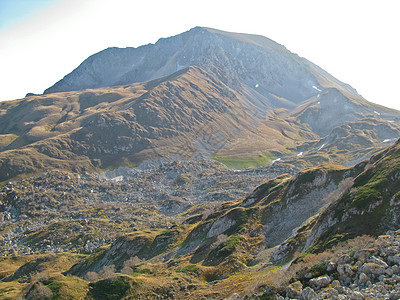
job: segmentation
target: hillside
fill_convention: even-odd
[[[303,170],[294,176],[282,175],[266,181],[245,197],[228,200],[228,194],[222,195],[211,202],[202,200],[207,185],[210,197],[215,189],[212,183],[219,182],[219,190],[228,191],[228,185],[248,187],[243,175],[226,169],[221,165],[203,163],[200,170],[197,163],[162,165],[150,172],[139,173],[121,169],[120,174],[109,174],[112,178],[89,176],[75,178],[63,173],[46,174],[7,186],[2,190],[3,247],[11,242],[16,244],[8,250],[15,254],[25,253],[28,264],[21,263],[20,268],[5,272],[3,282],[14,282],[34,268],[44,271],[50,269],[45,263],[57,259],[48,255],[43,259],[35,253],[63,252],[66,260],[62,268],[64,275],[50,270],[48,282],[35,278],[46,286],[55,281],[63,287],[72,274],[81,277],[76,284],[89,286],[89,293],[94,293],[98,285],[108,285],[118,280],[129,283],[125,296],[165,295],[172,292],[177,299],[202,297],[219,298],[242,292],[254,294],[261,281],[272,286],[269,292],[280,293],[283,284],[289,285],[290,276],[295,276],[304,284],[313,286],[312,280],[327,272],[334,277],[341,276],[316,266],[332,258],[340,266],[339,254],[355,252],[375,243],[373,238],[399,227],[396,201],[400,192],[399,175],[400,140],[395,145],[352,168],[330,165]],[[160,182],[156,176],[169,178],[172,194],[166,199],[168,184],[165,180],[157,195],[150,198],[161,200],[152,202],[133,202],[140,188],[146,196],[154,187],[148,183]],[[255,170],[246,177],[254,183],[257,174],[261,180],[270,174]],[[305,264],[311,267],[311,277],[302,271],[293,275],[291,270],[300,268]],[[338,277],[340,285],[348,295],[354,292],[354,288]],[[365,270],[373,284],[378,281],[366,269],[372,263],[364,260]],[[290,269],[280,268],[283,263],[292,262]],[[282,282],[273,279],[278,269]],[[342,243],[354,239],[352,248]],[[201,202],[195,203],[194,191]],[[74,256],[76,252],[86,254],[80,257]],[[204,182],[206,174],[213,177]],[[36,197],[36,202],[31,201],[28,197]],[[66,263],[74,260],[75,266]],[[182,198],[176,198],[178,190]],[[382,280],[393,275],[388,273]],[[300,261],[291,259],[301,257]]]
[[[31,97],[21,100],[2,102],[0,106],[1,114],[0,126],[2,150],[0,154],[0,164],[3,171],[0,180],[5,180],[22,173],[30,173],[50,167],[80,172],[121,165],[133,165],[147,159],[156,159],[171,154],[177,158],[210,156],[217,150],[222,148],[237,136],[247,134],[257,135],[257,125],[261,120],[252,114],[252,106],[243,96],[218,81],[215,77],[196,67],[190,67],[163,79],[145,83],[115,88],[68,93],[62,93]],[[282,143],[292,143],[296,138],[288,138],[277,132],[278,143],[267,143],[270,149],[279,152],[286,151]],[[268,153],[260,147],[264,144],[251,150],[259,154]],[[300,130],[291,128],[295,136]]]

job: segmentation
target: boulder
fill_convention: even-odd
[[[334,262],[329,262],[327,265],[327,272],[331,272],[333,271],[337,268],[337,264]]]
[[[365,273],[366,274],[380,275],[385,273],[385,268],[382,266],[375,263],[365,263],[361,268],[361,272]]]
[[[392,265],[400,265],[400,254],[395,254],[397,255],[389,256],[387,259],[388,263]]]
[[[322,276],[324,277],[315,278],[310,280],[310,284],[311,286],[315,286],[317,288],[323,288],[329,285],[331,280],[330,280],[329,276]]]
[[[297,281],[289,285],[286,289],[286,297],[291,298],[299,298],[302,292],[302,287],[303,289],[302,283],[299,281]]]
[[[366,284],[369,280],[370,282],[370,278],[364,273],[360,273],[359,275],[358,284]]]
[[[364,262],[369,258],[376,253],[376,249],[372,248],[370,249],[363,249],[358,251],[354,254],[354,258],[359,260],[360,261]]]
[[[360,292],[356,291],[355,291],[351,294],[350,299],[351,300],[364,300],[365,298]]]
[[[368,262],[374,263],[381,266],[385,268],[385,269],[389,267],[388,266],[385,261],[384,261],[381,259],[374,256],[373,256],[369,258]]]
[[[306,287],[302,292],[300,298],[302,300],[312,300],[317,298],[317,295],[312,288],[308,287]]]

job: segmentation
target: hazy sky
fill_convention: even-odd
[[[314,62],[339,79],[351,85],[368,100],[395,108],[400,109],[399,82],[400,56],[400,0],[273,0],[239,0],[205,0],[199,1],[155,0],[0,0],[0,100],[23,98],[27,92],[40,93],[77,67],[87,57],[105,48],[113,46],[124,47],[155,43],[160,37],[168,37],[186,31],[195,26],[206,26],[228,31],[259,34],[266,36],[285,46],[290,50]]]

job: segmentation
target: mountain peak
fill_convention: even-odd
[[[85,89],[121,85],[152,80],[166,76],[191,65],[196,65],[211,73],[217,74],[224,83],[236,89],[247,86],[251,94],[269,105],[278,97],[286,99],[288,105],[294,107],[299,103],[313,96],[318,92],[312,86],[320,86],[319,76],[326,81],[326,74],[321,75],[299,59],[297,55],[292,54],[283,46],[263,36],[239,33],[228,32],[206,27],[194,27],[188,31],[178,35],[158,40],[155,44],[151,44],[135,48],[109,48],[91,56],[73,71],[44,92],[49,93],[69,91],[77,91]]]

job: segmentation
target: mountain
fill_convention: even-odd
[[[217,76],[219,80],[231,87],[242,91],[253,104],[258,104],[261,109],[276,107],[286,107],[295,108],[300,103],[316,95],[324,88],[337,88],[357,99],[361,98],[354,89],[347,85],[342,83],[310,62],[290,52],[283,46],[267,38],[255,35],[232,33],[204,27],[196,27],[186,32],[166,39],[160,39],[157,43],[135,48],[112,48],[106,49],[90,57],[73,71],[51,87],[47,89],[45,93],[63,92],[128,84],[147,81],[169,75],[186,67],[195,65]]]
[[[44,95],[32,95],[23,99],[0,103],[0,182],[20,175],[39,172],[52,168],[83,172],[129,165],[134,166],[147,160],[212,158],[234,168],[264,166],[274,162],[300,168],[328,162],[351,165],[363,160],[392,143],[400,136],[399,112],[366,101],[350,86],[339,81],[322,69],[267,38],[255,35],[231,33],[208,28],[197,27],[183,33],[139,48],[109,48],[90,57],[63,79],[45,91]]]

